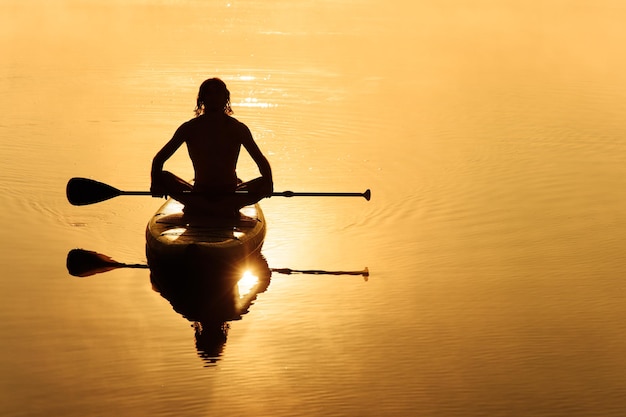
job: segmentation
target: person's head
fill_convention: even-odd
[[[228,115],[234,114],[233,113],[230,102],[230,94],[224,82],[218,78],[211,78],[204,81],[201,85],[199,89],[195,111],[196,116],[210,112],[210,113],[221,112]]]

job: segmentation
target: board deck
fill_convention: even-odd
[[[179,262],[187,262],[191,256],[209,262],[223,261],[238,262],[259,251],[262,247],[266,231],[266,222],[259,204],[247,206],[241,209],[238,217],[224,217],[189,215],[183,213],[183,204],[170,198],[157,211],[148,223],[146,231],[147,252],[149,263]]]

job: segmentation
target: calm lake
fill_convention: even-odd
[[[619,416],[626,408],[626,66],[626,7],[621,0],[400,1],[350,0],[288,1],[230,0],[1,0],[0,5],[0,187],[4,215],[0,262],[0,416],[243,416]],[[247,124],[272,165],[276,190],[361,192],[370,187],[373,198],[272,198],[261,202],[269,226],[263,252],[270,268],[370,271],[370,276],[277,274],[238,320],[230,320],[227,339],[209,359],[198,343],[192,323],[152,284],[149,270],[122,268],[81,279],[67,273],[67,253],[75,247],[95,251],[121,262],[145,263],[145,225],[163,200],[130,195],[79,208],[67,203],[64,186],[71,177],[89,177],[125,190],[148,190],[151,159],[182,122],[192,118],[198,85],[214,75],[228,83],[235,117]],[[183,148],[165,166],[183,178],[193,178],[193,169]],[[258,176],[254,163],[244,154],[238,173],[245,180]]]

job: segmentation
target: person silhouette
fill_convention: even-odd
[[[232,117],[233,113],[230,102],[230,94],[225,83],[220,78],[211,78],[204,81],[199,88],[194,118],[180,125],[172,137],[154,157],[151,172],[151,192],[153,196],[170,196],[184,204],[185,214],[237,214],[240,208],[257,202],[263,198],[271,196],[273,189],[272,171],[268,161],[255,142],[249,129],[245,124]],[[165,163],[181,146],[185,142],[195,173],[195,178],[192,184],[163,169]],[[257,165],[261,176],[248,182],[241,182],[236,173],[236,167],[242,145]]]

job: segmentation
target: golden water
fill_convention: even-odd
[[[357,1],[82,1],[0,1],[0,186],[4,211],[0,288],[0,414],[10,416],[165,415],[508,416],[620,416],[626,408],[626,309],[624,285],[626,110],[626,9],[620,1]],[[219,362],[210,367],[198,356],[190,323],[152,288],[147,270],[122,269],[82,279],[71,277],[64,266],[67,252],[76,246],[97,251],[124,262],[144,262],[144,226],[161,202],[145,197],[121,197],[92,206],[74,207],[65,201],[64,186],[71,176],[91,177],[123,189],[148,189],[150,160],[180,123],[192,117],[196,90],[203,79],[220,76],[230,87],[236,117],[248,125],[273,166],[276,190],[373,192],[373,199],[272,198],[262,204],[270,227],[263,252],[272,268],[347,270],[370,267],[370,281],[353,276],[273,275],[270,286],[231,328]],[[182,151],[166,166],[185,178],[193,174]],[[246,180],[256,175],[252,162],[243,158],[240,173]]]

